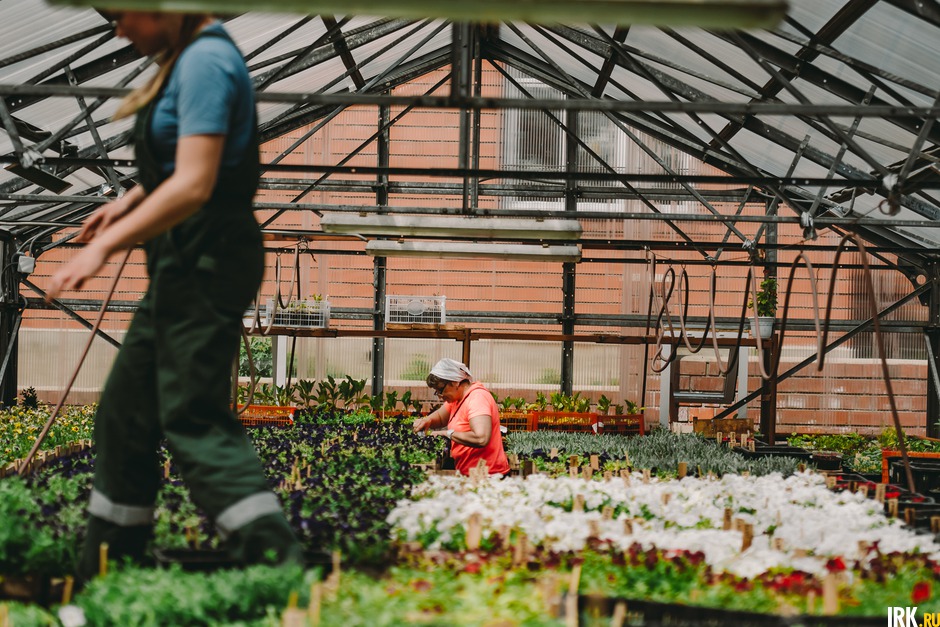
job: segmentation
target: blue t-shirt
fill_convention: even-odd
[[[181,54],[160,99],[155,105],[150,128],[155,156],[168,176],[174,169],[178,137],[197,135],[225,135],[225,140],[221,167],[231,167],[238,163],[251,138],[254,122],[254,96],[251,80],[241,53],[227,38],[207,34],[211,32],[225,32],[220,22],[214,22],[205,28],[202,35],[187,47]]]

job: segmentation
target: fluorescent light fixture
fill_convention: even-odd
[[[575,245],[500,244],[495,243],[416,242],[410,241],[400,242],[385,240],[374,240],[367,243],[366,252],[372,256],[383,257],[463,258],[488,258],[522,260],[567,262],[578,263],[581,258],[581,250]]]
[[[320,224],[324,232],[377,236],[418,237],[464,237],[478,239],[576,240],[581,236],[582,228],[579,220],[567,219],[530,219],[452,216],[378,215],[366,215],[329,213],[322,216]]]
[[[263,0],[111,0],[51,0],[53,4],[84,6],[106,9],[234,14],[251,11],[280,12],[313,15],[358,15],[414,18],[441,18],[462,21],[496,23],[503,21],[543,23],[589,24],[593,23],[626,25],[645,24],[660,26],[693,26],[722,29],[741,28],[774,28],[786,14],[787,4],[786,0],[537,0],[467,0],[444,2],[440,0]]]

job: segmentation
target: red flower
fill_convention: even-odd
[[[846,570],[846,565],[841,557],[836,557],[831,559],[827,562],[826,567],[830,572],[840,572]]]
[[[430,581],[423,579],[412,580],[411,584],[412,588],[417,592],[425,592],[430,590],[433,586]]]
[[[911,597],[913,605],[918,605],[930,599],[931,595],[931,584],[927,581],[920,581],[913,586]]]
[[[481,566],[480,562],[469,562],[462,570],[463,572],[471,574],[475,574],[479,573]]]

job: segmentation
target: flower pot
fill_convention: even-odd
[[[818,470],[833,471],[841,470],[843,454],[831,451],[817,451],[812,454],[811,460]]]
[[[775,317],[771,316],[757,316],[757,325],[755,326],[754,318],[749,318],[751,334],[755,339],[769,339],[772,335],[775,321]]]

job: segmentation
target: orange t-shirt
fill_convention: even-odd
[[[470,432],[470,418],[478,416],[490,415],[492,429],[489,443],[481,448],[468,447],[453,440],[451,447],[451,454],[455,461],[456,470],[465,475],[469,475],[469,471],[477,465],[480,459],[485,460],[490,474],[501,473],[506,475],[509,471],[509,464],[504,451],[499,422],[498,406],[489,391],[479,382],[471,384],[461,401],[446,403],[446,408],[450,415],[447,428],[459,432]]]

